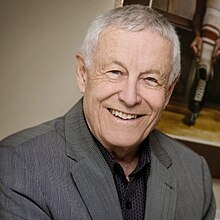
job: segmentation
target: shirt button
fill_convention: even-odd
[[[132,204],[130,200],[127,200],[126,203],[126,207],[127,209],[131,209],[132,208]]]

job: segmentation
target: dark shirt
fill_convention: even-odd
[[[145,140],[141,145],[139,151],[139,161],[137,166],[133,172],[129,175],[127,179],[123,170],[121,166],[111,155],[99,142],[98,144],[99,148],[102,154],[110,168],[113,174],[118,194],[121,206],[123,218],[125,220],[140,220],[144,219],[145,213],[145,209],[147,186],[147,181],[150,171],[150,150],[148,140]]]

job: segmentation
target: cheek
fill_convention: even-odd
[[[114,90],[113,92],[114,87],[109,83],[105,83],[104,81],[100,81],[96,80],[97,81],[91,81],[87,83],[86,89],[84,95],[84,106],[87,113],[87,115],[86,116],[90,118],[90,121],[97,121],[99,115],[103,107],[103,102],[114,94]]]
[[[109,98],[120,91],[122,87],[123,86],[119,83],[116,83],[112,82],[105,78],[103,80],[103,78],[99,80],[98,79],[92,80],[87,84],[86,90],[84,95],[87,95],[90,100],[95,103],[104,101],[104,100]]]
[[[165,96],[165,92],[164,91],[156,90],[153,90],[145,92],[145,95],[142,96],[146,102],[150,105],[153,111],[156,112],[163,110],[166,102]]]

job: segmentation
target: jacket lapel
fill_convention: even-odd
[[[172,162],[169,156],[163,147],[161,146],[159,138],[156,132],[152,132],[150,136],[150,145],[152,153],[151,158],[151,168],[150,175],[148,179],[147,190],[147,195],[145,215],[145,219],[157,219],[170,220],[174,219],[175,210],[176,206],[177,194],[177,181],[175,177],[171,171]]]
[[[122,215],[120,207],[120,203],[118,198],[117,191],[115,186],[113,177],[111,171],[96,145],[94,140],[89,130],[85,121],[82,109],[82,100],[80,100],[69,113],[65,116],[65,133],[67,145],[67,156],[71,158],[72,164],[73,164],[70,171],[74,182],[90,214],[92,219],[109,219],[122,220]]]
[[[88,158],[80,161],[72,168],[71,172],[75,183],[88,209],[92,219],[107,219],[111,220],[114,219],[118,220],[122,220],[122,216],[119,202],[116,189],[114,185],[114,181],[111,174],[107,168],[105,173],[101,170],[96,163]]]

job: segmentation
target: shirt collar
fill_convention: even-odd
[[[129,175],[133,176],[134,175],[145,168],[145,167],[150,166],[151,160],[150,152],[149,141],[147,137],[141,144],[139,150],[139,159],[138,164],[134,171]],[[95,140],[96,142],[98,147],[107,163],[110,168],[113,174],[116,164],[120,165],[118,163],[112,156],[105,147],[103,147],[101,143],[96,139]]]

